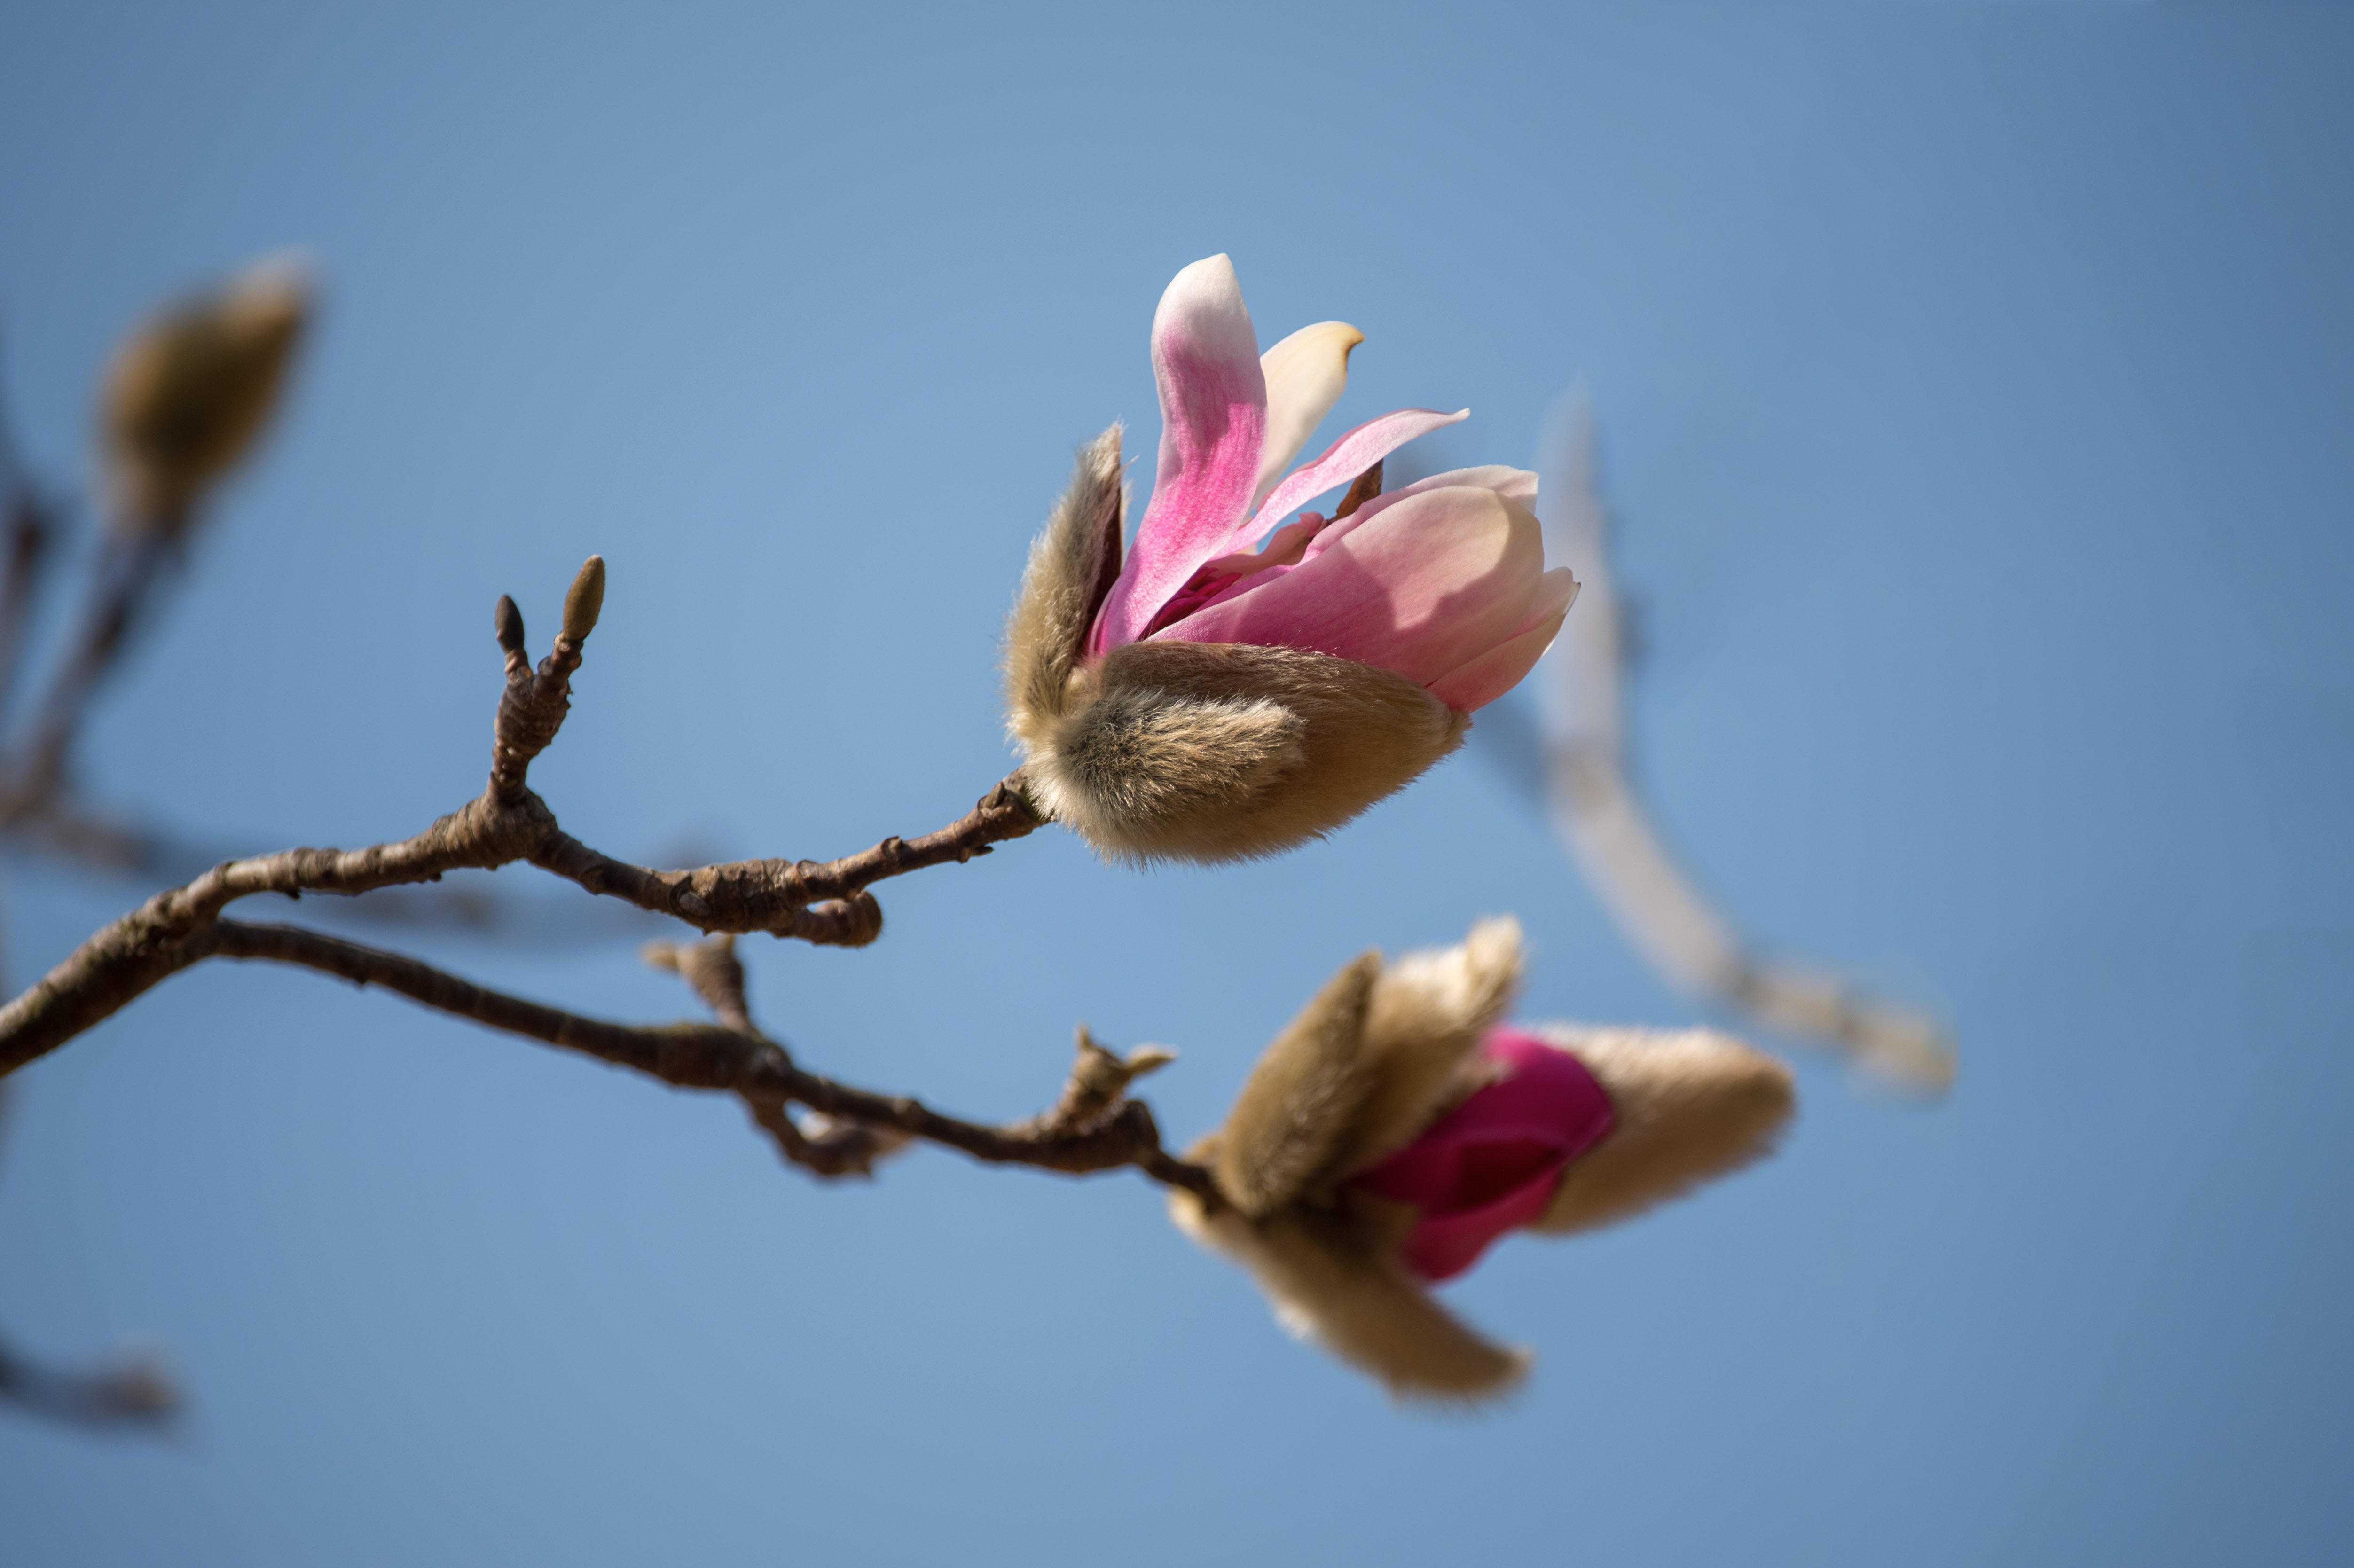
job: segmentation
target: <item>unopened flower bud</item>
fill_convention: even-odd
[[[494,609],[494,635],[502,652],[510,654],[521,654],[526,647],[525,623],[519,609],[510,596],[501,595]]]
[[[576,643],[584,642],[595,627],[599,617],[606,587],[606,567],[601,556],[590,556],[583,565],[567,591],[564,606],[563,636]]]
[[[1268,1047],[1221,1128],[1189,1153],[1212,1170],[1225,1205],[1208,1205],[1188,1192],[1172,1195],[1172,1215],[1191,1235],[1249,1267],[1288,1325],[1407,1397],[1477,1400],[1507,1388],[1526,1369],[1526,1355],[1491,1344],[1446,1311],[1425,1287],[1467,1270],[1493,1241],[1515,1228],[1565,1234],[1620,1221],[1766,1154],[1791,1112],[1790,1075],[1777,1061],[1712,1033],[1512,1027],[1500,1022],[1522,971],[1518,923],[1482,920],[1459,947],[1389,962],[1367,953],[1345,967]]]
[[[279,257],[256,264],[221,287],[172,308],[136,332],[120,351],[107,376],[101,401],[102,442],[120,520],[127,527],[176,532],[186,527],[204,493],[248,455],[279,401],[285,376],[311,312],[312,288],[307,270],[297,261]]]

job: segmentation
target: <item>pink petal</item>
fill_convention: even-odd
[[[1318,513],[1307,512],[1295,521],[1277,530],[1261,551],[1239,553],[1215,558],[1198,567],[1189,582],[1161,606],[1145,630],[1146,638],[1218,599],[1228,597],[1258,573],[1295,564],[1300,560],[1312,538],[1329,521]]]
[[[1526,510],[1483,488],[1450,487],[1410,496],[1298,566],[1260,573],[1246,590],[1220,599],[1155,634],[1161,640],[1282,645],[1334,654],[1428,683],[1473,660],[1522,630],[1543,576],[1541,526]]]
[[[1567,567],[1547,571],[1523,629],[1496,647],[1427,684],[1432,694],[1459,712],[1473,712],[1501,696],[1526,676],[1557,635],[1578,588]]]
[[[1467,486],[1489,489],[1532,512],[1539,482],[1537,473],[1500,465],[1484,465],[1438,473],[1376,497],[1322,534],[1307,553],[1311,556],[1337,542],[1342,536],[1400,501],[1437,489]]]
[[[1273,490],[1247,524],[1239,528],[1231,547],[1240,548],[1278,520],[1320,493],[1345,485],[1402,445],[1430,431],[1468,418],[1469,408],[1449,415],[1425,409],[1401,409],[1379,417],[1345,432],[1318,461],[1293,472]]]
[[[1535,471],[1513,468],[1508,465],[1492,464],[1469,467],[1436,474],[1403,489],[1401,493],[1412,493],[1424,489],[1462,485],[1490,489],[1532,512],[1535,508],[1540,479]]]
[[[1223,553],[1248,507],[1266,429],[1266,394],[1256,337],[1230,260],[1223,254],[1187,266],[1169,285],[1155,313],[1151,349],[1163,425],[1153,493],[1129,555],[1099,617],[1090,646],[1095,652],[1137,640],[1159,607],[1187,582],[1199,566]]]
[[[1353,1177],[1351,1185],[1422,1210],[1401,1251],[1409,1270],[1427,1280],[1442,1280],[1464,1272],[1500,1236],[1543,1215],[1568,1163],[1593,1148],[1613,1127],[1616,1113],[1606,1093],[1580,1059],[1507,1025],[1490,1032],[1480,1054],[1504,1068],[1505,1076],[1477,1090],[1405,1149]]]
[[[1469,485],[1484,488],[1531,508],[1539,486],[1536,473],[1495,464],[1447,471],[1380,495],[1343,519],[1329,522],[1314,512],[1303,514],[1300,521],[1278,528],[1257,556],[1235,555],[1225,560],[1253,563],[1249,571],[1228,571],[1214,593],[1183,593],[1155,618],[1152,632],[1200,609],[1264,584],[1255,574],[1274,567],[1278,575],[1301,560],[1314,557],[1341,537],[1400,501],[1438,488]],[[1220,563],[1214,561],[1201,571],[1214,572]]]

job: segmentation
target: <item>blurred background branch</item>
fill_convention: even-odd
[[[189,839],[172,828],[125,818],[85,797],[73,763],[77,744],[114,678],[171,606],[220,486],[253,452],[278,408],[314,310],[310,271],[299,260],[277,256],[166,307],[130,334],[109,368],[99,403],[101,503],[80,506],[43,478],[0,397],[0,844],[97,875],[150,887],[187,881],[233,856],[217,837]],[[642,930],[653,916],[610,901],[515,897],[476,886],[401,888],[375,902],[342,906],[359,920],[546,943],[620,937]],[[153,1358],[81,1372],[53,1370],[0,1344],[0,1401],[52,1419],[111,1430],[153,1427],[179,1408],[179,1393]],[[80,575],[61,571],[75,520],[95,511],[105,518],[92,561]],[[52,604],[78,591],[82,600],[59,645],[44,658],[34,639]],[[21,724],[16,698],[34,676],[40,683]]]
[[[1632,768],[1628,734],[1637,645],[1634,620],[1614,568],[1610,514],[1601,495],[1592,411],[1583,392],[1560,398],[1546,418],[1537,457],[1547,562],[1570,567],[1581,585],[1574,611],[1535,673],[1536,718],[1513,703],[1498,703],[1483,715],[1474,740],[1543,810],[1568,854],[1625,938],[1662,978],[1689,993],[1799,1043],[1836,1052],[1874,1077],[1916,1094],[1942,1097],[1953,1082],[1956,1043],[1941,1022],[1920,1008],[1871,993],[1834,969],[1769,954],[1740,932],[1671,850]]]
[[[102,1430],[154,1434],[168,1430],[182,1407],[181,1394],[159,1357],[134,1350],[111,1363],[83,1371],[64,1371],[33,1361],[0,1341],[0,1404],[12,1404],[24,1413],[73,1425]]]

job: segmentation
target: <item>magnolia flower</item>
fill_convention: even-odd
[[[1470,715],[1527,674],[1559,629],[1577,588],[1568,570],[1544,570],[1533,473],[1498,467],[1456,470],[1381,495],[1381,461],[1404,442],[1469,416],[1411,408],[1387,414],[1348,431],[1310,464],[1285,472],[1345,388],[1347,358],[1363,334],[1340,322],[1308,326],[1261,354],[1230,262],[1223,254],[1186,267],[1164,292],[1152,328],[1152,355],[1163,425],[1153,496],[1123,564],[1120,428],[1083,449],[1072,482],[1035,546],[1006,638],[1009,728],[1025,754],[1034,799],[1112,858],[1215,861],[1275,853],[1340,825],[1408,782],[1459,744]],[[1332,516],[1293,509],[1346,484]]]
[[[1211,1169],[1225,1204],[1214,1208],[1183,1191],[1172,1197],[1172,1218],[1195,1239],[1248,1266],[1275,1304],[1279,1320],[1405,1396],[1472,1400],[1500,1393],[1524,1374],[1529,1355],[1490,1343],[1437,1304],[1426,1287],[1466,1271],[1492,1243],[1513,1229],[1564,1234],[1615,1224],[1766,1155],[1792,1111],[1790,1075],[1776,1060],[1715,1033],[1504,1025],[1500,1021],[1520,977],[1520,927],[1509,918],[1479,922],[1461,946],[1387,964],[1369,952],[1344,968],[1272,1044],[1249,1077],[1224,1125],[1188,1155]]]

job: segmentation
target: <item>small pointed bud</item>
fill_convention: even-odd
[[[605,593],[606,567],[601,556],[590,556],[581,567],[567,594],[564,609],[563,636],[576,643],[584,642],[598,623]]]
[[[681,949],[677,944],[663,939],[644,943],[638,953],[642,962],[650,968],[660,971],[674,973],[682,972]]]
[[[1179,1057],[1176,1051],[1160,1046],[1144,1045],[1131,1052],[1126,1059],[1124,1065],[1130,1080],[1146,1075],[1174,1062]]]
[[[204,493],[248,455],[276,408],[290,364],[310,315],[313,291],[307,270],[298,261],[281,258],[260,262],[225,285],[168,311],[136,332],[119,353],[107,376],[100,409],[103,442],[122,525],[175,533],[186,527]]]
[[[1177,1059],[1177,1052],[1151,1044],[1138,1048],[1124,1058],[1097,1043],[1083,1022],[1076,1030],[1076,1058],[1070,1076],[1074,1090],[1108,1101],[1120,1096],[1133,1080],[1155,1071]]]
[[[1118,1107],[1133,1080],[1174,1061],[1176,1053],[1155,1045],[1140,1047],[1125,1058],[1097,1043],[1083,1022],[1076,1028],[1076,1059],[1057,1104],[1028,1125],[1044,1132],[1069,1131],[1093,1125]]]
[[[505,654],[518,654],[524,652],[525,645],[525,623],[519,609],[510,596],[501,595],[494,610],[494,630],[498,644]]]

